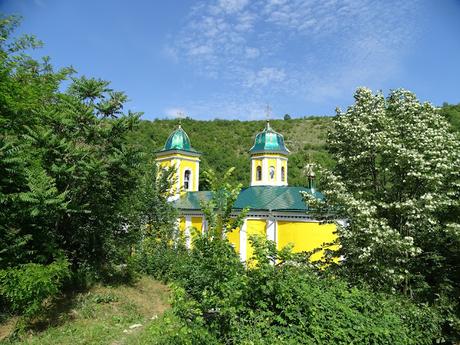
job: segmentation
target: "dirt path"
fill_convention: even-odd
[[[30,330],[21,334],[19,339],[7,340],[6,338],[14,329],[14,319],[0,325],[1,344],[20,344],[61,345],[96,344],[121,345],[130,337],[135,336],[144,330],[145,326],[153,322],[168,308],[169,289],[164,285],[148,277],[143,277],[133,285],[123,285],[114,287],[102,286],[96,286],[89,291],[74,296],[71,301],[61,301],[67,308],[55,308],[59,311],[36,324],[34,330]]]

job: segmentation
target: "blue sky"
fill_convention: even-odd
[[[270,104],[273,119],[288,113],[294,117],[309,115],[333,115],[336,107],[345,108],[353,102],[353,92],[359,85],[386,92],[390,89],[403,87],[415,92],[420,99],[439,105],[445,102],[460,103],[460,0],[427,1],[407,0],[403,1],[343,0],[273,0],[165,1],[77,0],[0,0],[0,12],[23,15],[23,23],[17,33],[32,33],[45,42],[44,48],[34,52],[34,56],[49,55],[56,67],[72,65],[80,74],[110,80],[114,89],[126,91],[130,99],[127,108],[143,112],[146,119],[187,116],[199,119],[223,118],[244,120],[265,118],[266,103]]]

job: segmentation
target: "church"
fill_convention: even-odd
[[[308,187],[296,187],[288,185],[288,157],[290,152],[285,145],[283,135],[273,130],[268,120],[266,127],[255,136],[254,145],[249,149],[250,157],[249,168],[251,172],[250,186],[242,189],[233,207],[233,213],[237,214],[247,207],[249,210],[241,227],[227,234],[227,238],[234,247],[243,262],[250,260],[253,251],[248,237],[257,233],[276,243],[277,249],[281,249],[288,244],[292,244],[294,252],[310,251],[334,240],[336,228],[335,224],[322,224],[310,216],[308,207],[303,200],[301,192],[309,192],[317,198],[323,198],[322,194],[315,190],[313,181],[314,173],[310,174]],[[199,191],[200,157],[201,153],[192,148],[189,137],[179,124],[177,129],[171,133],[162,149],[156,153],[156,162],[162,168],[174,167],[173,201],[179,213],[178,227],[185,235],[187,244],[189,247],[192,227],[202,232],[207,230],[206,221],[199,202],[211,200],[211,191]],[[320,251],[312,255],[311,260],[320,260],[324,252]]]

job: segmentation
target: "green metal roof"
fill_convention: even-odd
[[[253,186],[241,190],[241,191],[234,205],[234,210],[240,210],[247,207],[251,210],[265,210],[293,212],[307,212],[308,208],[305,204],[300,193],[304,191],[312,193],[312,190],[304,187],[276,186]],[[200,201],[207,201],[211,199],[212,195],[210,191],[200,191],[198,192],[188,192],[176,201],[176,208],[186,210],[201,210]],[[319,199],[323,199],[323,195],[319,192],[313,190],[313,195]]]
[[[200,210],[201,208],[200,202],[202,201],[206,202],[210,200],[212,196],[212,191],[197,191],[195,192],[187,192],[183,195],[177,200],[175,202],[175,207],[179,209],[190,210]]]
[[[191,147],[191,143],[189,138],[185,131],[182,128],[180,124],[179,126],[176,130],[171,133],[166,142],[163,149],[161,151],[179,150],[193,152],[197,152]]]
[[[261,132],[256,135],[255,142],[253,146],[249,152],[252,153],[277,152],[279,153],[288,154],[289,152],[284,143],[284,138],[281,134],[274,131],[270,126],[269,122],[267,121],[266,128]]]

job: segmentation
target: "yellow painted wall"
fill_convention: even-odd
[[[202,226],[203,222],[202,221],[202,217],[192,217],[191,219],[192,223],[192,227],[196,228],[200,234],[202,231]]]
[[[198,189],[196,183],[196,175],[198,171],[198,164],[200,164],[196,161],[180,160],[179,166],[179,170],[180,176],[179,181],[181,188],[183,188],[184,182],[184,174],[186,170],[190,170],[191,172],[191,178],[190,182],[192,187],[188,190],[191,191],[198,191]]]
[[[251,258],[253,254],[253,247],[250,245],[249,238],[252,235],[260,235],[265,238],[266,238],[266,220],[260,220],[248,219],[246,223],[247,225],[246,229],[247,235],[247,241],[246,245],[247,247],[246,256],[247,260],[251,259]]]
[[[198,157],[189,156],[182,154],[172,154],[168,155],[157,157],[157,161],[161,168],[168,168],[172,166],[174,161],[178,161],[179,172],[179,176],[175,176],[175,182],[173,186],[175,193],[177,188],[177,181],[179,181],[179,185],[183,188],[184,182],[184,173],[188,168],[191,172],[191,180],[190,182],[191,186],[190,191],[198,191],[198,186],[196,182],[196,177],[199,172],[199,163],[200,161]]]
[[[233,246],[236,252],[239,253],[240,251],[240,229],[238,228],[231,232],[227,233],[227,239]]]
[[[277,248],[281,249],[290,243],[294,244],[293,252],[309,251],[319,247],[326,242],[331,242],[336,239],[336,235],[333,233],[336,229],[335,224],[322,224],[310,222],[293,222],[291,221],[287,222],[279,221],[277,224],[277,237],[278,239]],[[312,261],[318,260],[322,258],[323,254],[321,251],[311,256]],[[333,250],[338,248],[329,248]]]

